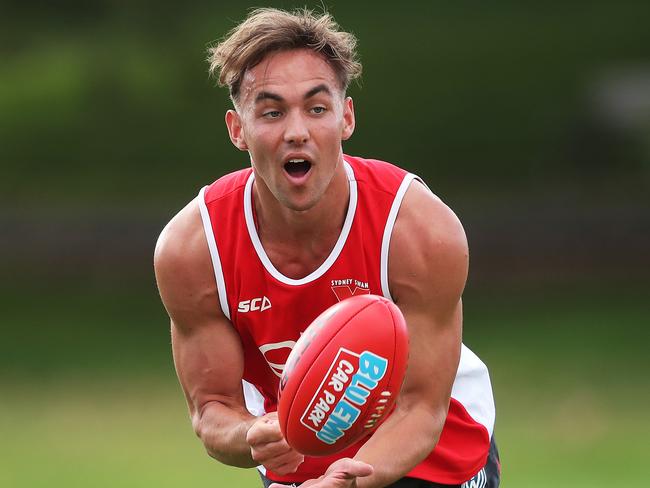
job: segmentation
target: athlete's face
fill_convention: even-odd
[[[306,210],[314,206],[324,194],[337,171],[343,171],[341,142],[352,135],[354,128],[354,116],[352,100],[345,97],[334,71],[324,58],[310,50],[302,49],[274,53],[246,72],[242,81],[237,111],[227,111],[226,120],[232,142],[240,149],[248,151],[256,174],[256,185],[264,185],[280,203],[293,210]]]

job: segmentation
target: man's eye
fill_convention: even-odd
[[[266,118],[276,118],[280,116],[281,115],[280,111],[267,111],[269,112],[264,112],[263,115]]]
[[[311,109],[313,113],[317,114],[321,114],[325,112],[326,110],[326,108],[321,106],[316,106],[318,107],[314,107]]]

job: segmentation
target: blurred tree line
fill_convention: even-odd
[[[357,111],[357,133],[344,148],[348,153],[389,160],[423,176],[439,195],[480,222],[486,204],[524,213],[529,203],[561,213],[577,207],[595,215],[606,201],[632,208],[640,216],[643,236],[648,232],[650,159],[650,3],[630,0],[578,2],[391,2],[367,1],[325,3],[342,27],[357,34],[364,73],[362,85],[350,87]],[[225,172],[247,165],[247,157],[230,146],[222,117],[229,104],[226,90],[217,88],[207,74],[206,48],[244,17],[247,9],[237,2],[99,1],[20,2],[11,0],[0,5],[0,197],[6,222],[45,212],[74,214],[99,212],[155,215],[157,227],[201,188]],[[264,6],[321,8],[321,2],[269,1]]]

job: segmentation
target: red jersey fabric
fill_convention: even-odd
[[[281,274],[268,259],[256,232],[252,190],[254,175],[250,168],[226,175],[201,191],[199,202],[205,231],[213,263],[222,311],[239,333],[245,354],[244,389],[248,408],[255,416],[276,410],[277,392],[280,377],[289,352],[303,331],[323,310],[347,297],[363,293],[382,295],[390,299],[388,271],[388,251],[392,230],[402,198],[415,176],[387,162],[344,156],[350,191],[348,210],[339,239],[325,262],[317,269],[301,279],[291,279]],[[463,345],[459,369],[453,389],[449,412],[440,440],[430,455],[410,472],[409,476],[447,484],[459,484],[469,479],[485,465],[494,421],[494,407],[487,368],[470,350]],[[296,473],[284,476],[259,468],[270,479],[281,482],[300,482],[320,476],[333,461],[342,457],[353,457],[363,441],[334,456],[306,457]]]

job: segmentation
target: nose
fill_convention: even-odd
[[[305,144],[309,139],[309,130],[303,116],[299,113],[291,112],[287,115],[284,136],[284,141],[290,144]]]

